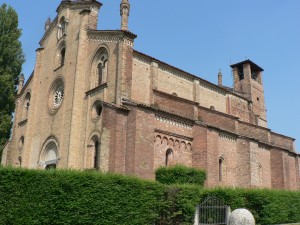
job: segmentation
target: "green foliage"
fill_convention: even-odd
[[[93,224],[114,225],[118,224],[127,225],[153,224],[160,225],[184,225],[193,224],[195,209],[208,195],[218,197],[233,210],[237,208],[248,208],[255,217],[257,225],[291,223],[300,222],[300,192],[269,190],[222,188],[204,189],[196,185],[164,185],[157,182],[146,181],[136,178],[112,174],[102,174],[96,171],[46,170],[29,170],[0,167],[0,224]]]
[[[202,187],[206,178],[206,173],[204,170],[183,166],[185,165],[173,165],[175,166],[165,167],[161,167],[157,169],[155,173],[156,177],[156,180],[164,184],[194,184],[199,185]]]
[[[18,82],[18,76],[21,71],[21,67],[24,61],[24,58],[21,45],[19,39],[21,35],[21,31],[18,27],[18,17],[16,12],[11,7],[7,7],[4,3],[0,8],[0,106],[0,152],[3,148],[4,145],[9,138],[12,124],[12,114],[14,110],[15,104],[14,105],[16,90],[16,86]],[[2,154],[1,151],[0,154],[0,158]]]
[[[158,183],[140,180],[140,179],[110,174],[100,174],[96,172],[63,171],[55,170],[46,171],[26,170],[6,168],[0,168],[0,224],[101,224],[105,225],[126,224],[131,225],[152,224],[159,217],[159,213],[164,206],[164,195],[166,187]]]

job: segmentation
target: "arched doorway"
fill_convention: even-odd
[[[46,169],[56,169],[59,160],[58,153],[58,146],[57,141],[53,138],[49,138],[45,143],[41,153],[39,165],[43,168]]]

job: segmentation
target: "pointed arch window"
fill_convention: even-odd
[[[103,82],[103,67],[102,63],[99,63],[97,67],[98,73],[98,85],[101,85]]]
[[[61,63],[60,61],[60,66],[63,66],[65,62],[65,54],[66,48],[64,48],[66,47],[62,48],[60,52],[60,56],[61,60],[60,59]]]
[[[94,143],[94,152],[95,150],[94,155],[94,169],[97,169],[97,171],[100,167],[100,144],[98,140],[95,140]]]
[[[27,119],[28,118],[29,108],[30,108],[31,94],[29,91],[25,96],[24,101],[23,109],[22,110],[22,117],[23,119]]]
[[[55,68],[56,66],[55,70],[61,67],[65,64],[66,60],[65,61],[66,57],[66,45],[65,41],[62,41],[58,46],[56,51],[55,58]]]
[[[263,171],[262,166],[259,162],[258,167],[258,177],[259,181],[258,179],[259,186],[262,186],[263,184]]]
[[[24,145],[24,136],[21,136],[20,140],[19,141],[19,151],[22,152]]]
[[[223,172],[224,168],[224,159],[225,158],[221,157],[219,159],[219,181],[223,181],[224,176]]]
[[[92,89],[102,85],[103,83],[104,85],[107,81],[108,67],[109,58],[108,57],[108,52],[106,48],[102,47],[97,51],[93,60],[92,67],[91,87]]]
[[[61,18],[58,25],[57,36],[58,39],[62,38],[66,33],[67,23],[67,19],[66,21],[65,17],[61,17]]]
[[[106,66],[108,58],[107,55],[107,53],[102,53],[100,57],[100,59],[97,67],[98,85],[98,86],[104,83],[106,78],[107,70],[107,66]]]

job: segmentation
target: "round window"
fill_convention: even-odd
[[[93,104],[92,109],[92,117],[94,120],[98,120],[101,114],[102,110],[102,105],[101,101],[97,101]]]
[[[57,87],[54,93],[54,97],[53,101],[54,107],[59,107],[61,104],[63,100],[64,94],[64,89],[63,85],[61,85]]]
[[[51,87],[50,91],[49,92],[49,109],[51,113],[53,113],[57,111],[61,105],[63,101],[64,97],[64,84],[62,79],[60,78],[56,80]]]

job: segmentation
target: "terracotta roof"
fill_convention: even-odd
[[[253,68],[255,70],[263,71],[265,70],[250,60],[248,59],[246,60],[245,60],[241,62],[234,64],[230,65],[231,68],[237,67],[242,65],[246,63],[249,63],[252,69]]]

